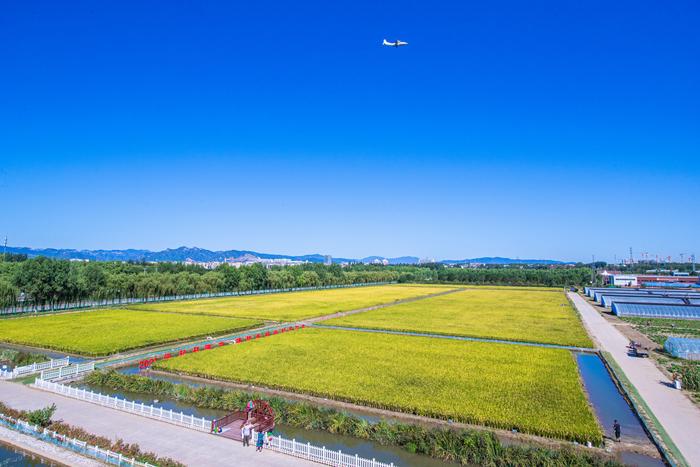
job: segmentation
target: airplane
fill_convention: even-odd
[[[409,43],[398,40],[397,40],[394,42],[390,42],[385,39],[384,38],[382,45],[387,46],[391,46],[396,47],[408,45],[408,44]]]

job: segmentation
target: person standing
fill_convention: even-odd
[[[620,442],[621,430],[621,426],[617,419],[615,419],[614,422],[613,427],[614,431],[615,439],[617,442]]]
[[[261,452],[262,452],[263,448],[264,440],[265,435],[263,431],[261,431],[257,433],[256,446],[256,451]]]
[[[251,426],[247,423],[245,423],[242,428],[242,432],[243,446],[249,446],[250,439],[251,435]]]

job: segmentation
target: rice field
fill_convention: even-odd
[[[0,322],[0,342],[29,345],[89,356],[102,356],[136,348],[210,335],[219,335],[256,326],[263,323],[257,320],[234,318],[189,316],[175,314],[142,312],[119,309],[104,310],[7,319]]]
[[[429,295],[449,290],[454,287],[439,285],[398,285],[374,286],[297,292],[220,298],[200,300],[133,305],[128,308],[135,310],[154,311],[262,319],[276,321],[293,321],[330,314],[340,311],[346,311],[395,302],[400,300]]]
[[[570,304],[565,294],[560,291],[507,289],[502,288],[465,290],[446,295],[328,320],[322,324],[329,325],[462,336],[586,347],[593,346],[581,322],[577,313]]]
[[[276,388],[393,410],[565,439],[597,442],[602,439],[602,434],[584,394],[573,356],[565,350],[348,331],[306,329],[159,362],[155,368],[209,378]]]

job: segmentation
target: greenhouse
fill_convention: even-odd
[[[700,360],[700,339],[694,338],[670,337],[666,340],[664,347],[667,352],[675,357],[691,360]]]
[[[632,303],[616,302],[612,304],[612,311],[615,315],[625,317],[671,318],[680,319],[700,319],[700,306],[696,305],[671,305]]]
[[[601,304],[609,309],[614,302],[637,303],[664,304],[685,305],[685,302],[683,298],[675,297],[666,297],[649,295],[643,296],[633,295],[635,296],[621,295],[602,295],[601,300]]]

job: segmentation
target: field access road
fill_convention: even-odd
[[[508,340],[491,338],[483,338],[445,334],[425,333],[414,331],[405,331],[341,326],[316,324],[312,324],[311,327],[335,330],[339,330],[363,332],[407,336],[436,338],[437,339],[446,339],[476,342],[491,343],[537,347],[568,350],[578,352],[596,353],[596,349],[562,345],[532,342]]]
[[[682,392],[672,388],[672,384],[650,359],[632,357],[627,354],[628,339],[609,322],[599,314],[597,310],[578,294],[569,292],[568,295],[580,313],[586,327],[594,340],[602,350],[609,352],[639,393],[687,461],[690,466],[700,466],[700,442],[698,438],[700,431],[700,409],[689,400]]]
[[[300,320],[298,321],[308,324],[331,319],[379,309],[427,299],[463,291],[467,289],[462,287],[460,288],[456,288],[421,296],[407,298],[387,303],[380,304],[358,309],[336,312],[331,314]]]
[[[16,383],[0,381],[0,393],[2,402],[15,409],[33,410],[55,403],[58,408],[53,418],[84,429],[91,434],[99,435],[112,439],[122,439],[128,443],[137,443],[143,451],[149,451],[163,457],[170,457],[187,465],[235,465],[278,466],[309,466],[314,464],[307,461],[271,451],[256,452],[254,447],[245,448],[238,442],[228,439],[101,406],[51,393],[46,392]]]

